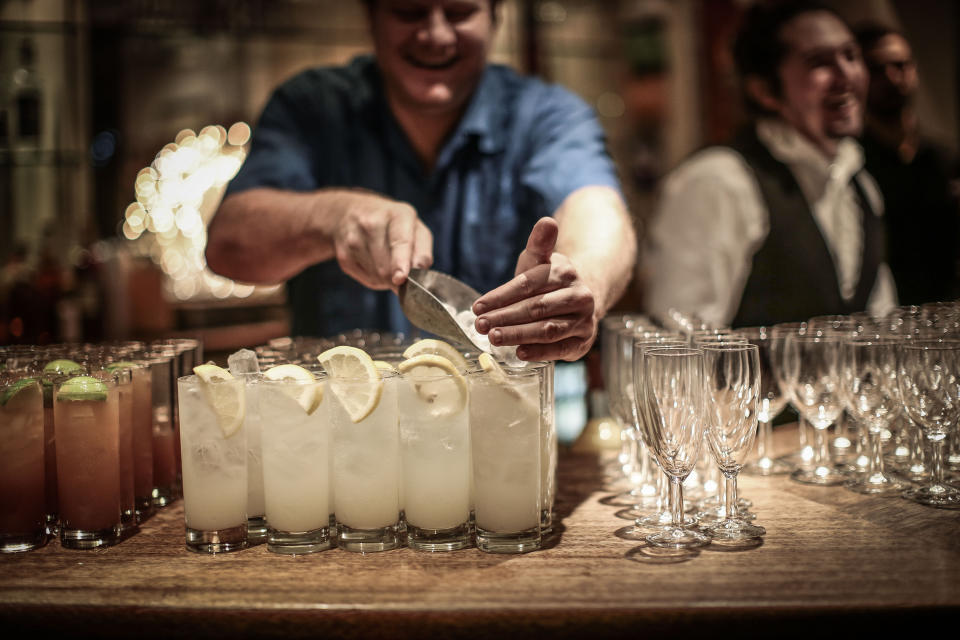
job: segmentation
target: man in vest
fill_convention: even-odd
[[[885,244],[880,191],[863,168],[863,153],[854,138],[861,132],[868,75],[856,40],[846,22],[829,8],[806,1],[753,6],[746,14],[734,45],[734,58],[752,121],[731,145],[703,149],[681,164],[664,183],[658,210],[650,229],[646,262],[648,312],[664,318],[671,309],[692,315],[713,326],[756,326],[866,310],[882,314],[896,305],[895,287],[883,255]]]

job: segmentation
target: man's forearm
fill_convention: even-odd
[[[333,257],[333,246],[324,218],[323,199],[319,192],[303,193],[264,188],[259,188],[227,196],[209,225],[206,258],[209,266],[214,272],[239,281],[262,284],[281,283],[311,265]]]
[[[569,195],[554,216],[559,225],[559,234],[556,251],[565,255],[574,263],[581,278],[587,283],[594,295],[596,317],[602,317],[623,295],[632,277],[636,258],[636,238],[633,224],[622,198],[615,190],[608,187],[595,186],[582,188]]]

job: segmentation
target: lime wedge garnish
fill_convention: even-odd
[[[4,391],[0,397],[0,406],[5,406],[9,400],[13,398],[18,393],[24,389],[36,384],[37,380],[36,378],[25,378],[17,381],[7,388]]]
[[[54,372],[66,375],[69,375],[83,370],[83,366],[73,360],[63,359],[58,359],[48,362],[45,366],[43,370],[44,373]]]
[[[88,376],[80,376],[69,379],[60,386],[56,396],[57,401],[106,401],[108,396],[108,388],[103,382],[95,378]]]

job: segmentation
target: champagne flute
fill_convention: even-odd
[[[801,468],[791,473],[791,478],[801,483],[821,485],[835,485],[845,482],[846,477],[833,466],[826,445],[826,431],[836,420],[843,409],[840,393],[839,367],[839,350],[840,336],[834,333],[790,335],[785,343],[785,363],[793,383],[793,392],[798,409],[814,428],[814,459],[812,468]]]
[[[799,450],[783,457],[784,462],[795,467],[806,467],[810,465],[814,455],[813,449],[808,440],[808,426],[793,392],[795,382],[787,365],[786,356],[787,340],[794,335],[805,335],[807,326],[805,322],[776,323],[771,330],[772,343],[771,348],[771,362],[775,378],[788,402],[798,415]]]
[[[906,491],[904,496],[922,504],[944,508],[960,508],[960,490],[945,484],[943,463],[944,445],[947,436],[956,431],[960,404],[960,341],[946,340],[916,339],[907,341],[901,346],[897,377],[902,402],[910,418],[919,425],[932,449],[932,474],[930,485]]]
[[[870,447],[869,466],[867,472],[847,481],[845,486],[856,492],[875,495],[898,495],[906,486],[885,472],[880,438],[900,409],[899,392],[897,382],[897,360],[898,340],[867,335],[847,337],[841,344],[841,374],[842,388],[848,410],[859,423],[864,425],[869,437]]]
[[[819,335],[830,333],[850,334],[856,332],[857,326],[856,322],[851,316],[839,315],[823,315],[811,317],[807,321],[807,331]],[[845,411],[841,411],[834,425],[834,435],[829,442],[829,449],[835,462],[844,462],[849,458],[855,447],[855,442],[851,439],[847,423]]]
[[[766,535],[765,528],[752,524],[740,515],[737,505],[737,476],[752,448],[757,428],[761,375],[758,345],[735,343],[721,343],[702,345],[705,390],[707,403],[704,413],[706,421],[706,439],[725,480],[725,519],[705,529],[716,541],[742,541]]]
[[[792,471],[793,467],[784,461],[771,457],[772,445],[772,421],[786,406],[787,398],[775,373],[773,358],[773,351],[781,347],[784,339],[783,334],[775,335],[771,328],[759,326],[739,329],[738,334],[743,336],[752,344],[757,345],[760,364],[761,381],[760,402],[757,418],[760,425],[757,437],[757,459],[744,466],[743,472],[752,475],[768,476],[785,474]]]
[[[638,412],[642,417],[639,424],[644,441],[653,454],[658,465],[670,478],[670,506],[672,517],[671,525],[646,537],[647,542],[654,546],[681,549],[694,548],[708,544],[711,538],[693,528],[683,526],[683,481],[696,465],[704,431],[703,410],[704,406],[703,367],[702,351],[685,347],[641,347],[634,351],[633,373],[635,394]]]
[[[636,344],[655,345],[687,345],[678,334],[640,329],[624,329],[617,333],[616,374],[618,385],[612,392],[617,399],[616,405],[622,413],[616,417],[622,420],[633,446],[631,452],[629,480],[630,489],[617,498],[629,501],[631,508],[625,515],[641,518],[650,515],[650,509],[656,509],[660,504],[659,493],[656,474],[658,473],[639,434],[639,417],[633,400],[634,394],[632,369],[633,351]]]
[[[623,478],[629,478],[633,471],[633,463],[635,444],[632,431],[628,428],[630,424],[626,417],[629,410],[620,405],[623,394],[619,392],[622,386],[619,374],[621,355],[618,351],[618,333],[636,327],[648,327],[649,323],[645,316],[634,314],[620,314],[605,316],[601,322],[601,363],[608,408],[611,417],[618,427],[621,447],[617,457],[607,466],[607,472],[615,482]]]

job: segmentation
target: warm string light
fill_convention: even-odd
[[[278,287],[257,287],[238,283],[213,273],[206,265],[204,254],[207,238],[207,227],[221,200],[227,183],[235,176],[245,158],[251,131],[247,123],[239,122],[226,129],[220,125],[206,126],[197,133],[190,129],[179,131],[174,140],[159,151],[151,165],[139,171],[134,183],[136,198],[125,210],[122,234],[133,244],[135,254],[148,257],[164,271],[168,293],[180,301],[207,299],[247,298],[256,292],[271,293]]]

